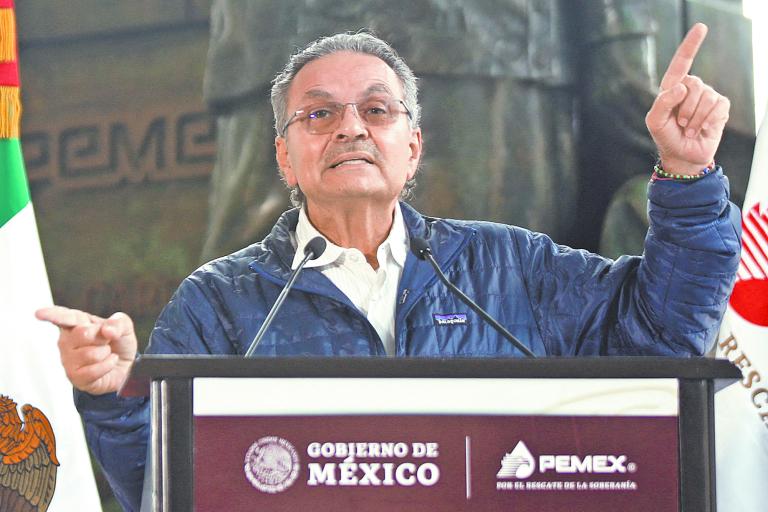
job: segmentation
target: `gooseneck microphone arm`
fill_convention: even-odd
[[[282,290],[254,338],[244,356],[246,358],[252,357],[258,346],[282,305],[289,292],[292,288],[298,276],[308,261],[319,258],[326,249],[327,244],[324,238],[317,236],[309,241],[305,246],[304,251],[305,256],[296,268],[291,274],[287,283]]]
[[[451,282],[447,278],[434,258],[427,242],[422,238],[413,238],[410,240],[411,250],[415,256],[421,260],[425,260],[429,262],[442,282],[466,304],[516,347],[519,350],[528,357],[535,358],[536,356],[532,351],[513,335],[504,327]]]

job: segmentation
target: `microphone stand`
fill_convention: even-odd
[[[309,241],[304,248],[305,255],[298,266],[291,274],[287,283],[276,300],[250,345],[244,356],[246,358],[252,357],[258,346],[282,305],[289,292],[292,288],[298,276],[308,261],[320,257],[325,250],[326,246],[326,240],[318,236]]]
[[[466,295],[447,278],[434,258],[427,242],[421,238],[415,238],[411,240],[411,247],[414,254],[421,260],[426,260],[431,264],[441,281],[452,291],[466,304],[486,321],[497,331],[501,334],[519,350],[529,358],[535,358],[536,356],[533,352],[490,315],[471,299]]]

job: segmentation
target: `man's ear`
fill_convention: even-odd
[[[409,162],[410,164],[408,179],[412,179],[415,175],[419,165],[422,153],[422,136],[421,129],[417,128],[411,132],[411,139],[409,143],[411,154]]]
[[[297,184],[297,180],[290,163],[286,139],[281,136],[277,136],[275,139],[276,159],[283,178],[287,186],[291,188],[295,187]]]

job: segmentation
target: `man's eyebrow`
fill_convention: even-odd
[[[329,92],[319,89],[311,89],[303,94],[303,98],[313,98],[332,99],[333,97]]]
[[[360,96],[362,99],[378,93],[383,93],[392,96],[393,94],[390,88],[384,84],[374,84],[366,88]],[[330,93],[321,89],[310,89],[303,94],[302,98],[315,99],[333,100],[334,96]]]
[[[393,94],[390,88],[384,84],[373,84],[364,91],[363,96],[367,97],[375,93],[385,93],[389,95],[393,95]]]

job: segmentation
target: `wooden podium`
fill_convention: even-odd
[[[624,510],[707,512],[715,510],[714,391],[742,377],[739,370],[726,361],[702,358],[676,359],[654,357],[509,359],[337,358],[240,358],[225,356],[144,356],[137,361],[123,395],[150,394],[152,403],[151,467],[153,511],[263,510],[468,510]]]

